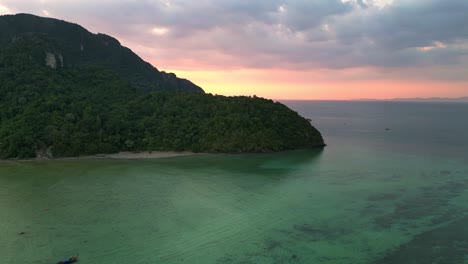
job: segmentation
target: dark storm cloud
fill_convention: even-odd
[[[465,68],[468,64],[468,0],[434,0],[430,1],[408,0],[367,0],[264,0],[252,1],[230,0],[210,0],[190,1],[186,0],[100,1],[81,0],[73,1],[45,0],[40,1],[10,0],[0,0],[0,4],[16,12],[29,12],[42,15],[47,11],[52,16],[82,24],[92,31],[104,32],[117,37],[127,43],[138,44],[137,51],[150,60],[163,62],[189,60],[210,67],[242,67],[303,69],[326,68],[337,69],[363,67],[376,67],[391,68],[406,67],[431,68],[458,65]]]
[[[368,7],[366,3],[362,0],[357,0],[357,4],[362,8],[367,8]]]
[[[337,45],[348,45],[351,52],[357,55],[351,57],[350,63],[364,64],[389,67],[408,66],[422,66],[457,64],[467,64],[466,56],[468,49],[468,18],[466,14],[468,10],[468,1],[462,0],[445,0],[431,1],[401,0],[383,8],[370,12],[357,12],[338,20],[335,25]]]
[[[304,0],[297,0],[295,1],[284,1],[283,7],[284,11],[282,14],[283,19],[279,21],[292,30],[297,31],[302,31],[310,29],[320,25],[325,19],[332,16],[344,14],[352,11],[353,7],[352,3],[344,3],[339,0],[329,0],[325,1],[321,0],[316,1]]]
[[[359,24],[360,29],[367,35],[386,48],[397,49],[426,46],[430,45],[437,41],[445,43],[449,43],[468,38],[468,1],[464,0],[413,1],[397,1],[396,3],[369,17],[365,24]]]

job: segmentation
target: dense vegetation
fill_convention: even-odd
[[[159,71],[150,64],[144,61],[129,49],[123,46],[114,38],[104,34],[95,34],[91,33],[79,25],[55,19],[42,17],[26,14],[0,16],[0,47],[27,41],[34,45],[35,55],[44,56],[44,52],[50,53],[57,61],[57,67],[69,67],[99,65],[110,69],[121,78],[129,82],[139,90],[146,91],[175,91],[204,92],[201,88],[187,80],[178,78],[173,74]]]
[[[119,151],[168,150],[202,152],[263,152],[322,146],[323,140],[319,132],[305,119],[282,104],[261,98],[213,96],[209,94],[180,92],[163,90],[150,91],[139,89],[134,79],[123,78],[119,72],[104,64],[75,65],[53,68],[45,65],[46,51],[60,47],[45,34],[29,34],[0,47],[0,158],[32,158],[38,156],[52,156],[57,157],[119,152]]]

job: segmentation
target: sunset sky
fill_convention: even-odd
[[[123,44],[160,70],[170,71],[197,84],[210,93],[228,95],[254,95],[276,99],[341,99],[415,97],[455,97],[468,96],[468,0],[237,0],[99,0],[0,0],[0,14],[29,13],[61,19],[80,24],[93,33],[104,33],[115,37]]]

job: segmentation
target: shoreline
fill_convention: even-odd
[[[211,155],[209,154],[218,155],[256,155],[278,153],[282,153],[290,151],[321,149],[323,149],[328,145],[324,144],[314,145],[312,148],[297,149],[285,150],[281,151],[261,152],[249,152],[227,153],[210,153],[204,152],[198,153],[186,151],[176,152],[178,151],[151,151],[135,152],[125,151],[116,153],[104,154],[106,153],[99,154],[78,156],[74,157],[41,157],[25,159],[11,158],[13,159],[0,159],[0,163],[2,161],[49,161],[72,160],[94,160],[105,159],[126,160],[149,159],[154,159],[171,158],[187,156],[202,155]]]
[[[121,152],[109,154],[99,154],[82,156],[72,157],[63,157],[53,158],[43,157],[27,159],[7,159],[3,161],[48,161],[71,160],[81,160],[108,159],[124,160],[143,159],[156,159],[177,157],[199,155],[202,153],[185,152],[165,151],[145,151],[143,152]]]
[[[143,152],[121,152],[110,154],[98,154],[94,155],[77,157],[79,159],[97,159],[101,158],[108,159],[155,159],[175,157],[186,156],[197,155],[200,153],[186,152],[164,151],[145,151]]]

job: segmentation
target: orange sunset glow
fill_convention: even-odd
[[[291,72],[279,70],[243,70],[225,71],[221,70],[217,71],[186,71],[170,70],[179,76],[193,81],[202,87],[209,93],[233,96],[238,95],[254,95],[269,98],[282,100],[342,100],[365,99],[375,99],[410,98],[423,96],[426,97],[460,97],[467,94],[468,87],[468,83],[464,82],[436,82],[385,80],[373,80],[333,81],[315,80],[302,81],[297,78],[298,72]],[[299,75],[314,74],[306,72],[301,72]]]

